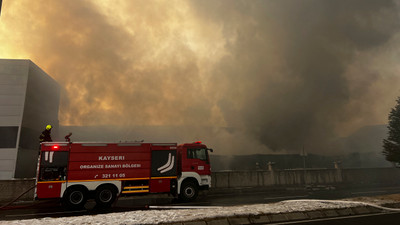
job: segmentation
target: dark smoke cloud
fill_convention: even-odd
[[[354,120],[363,115],[347,110],[353,98],[367,93],[369,88],[376,80],[365,77],[363,85],[354,90],[350,90],[351,83],[345,73],[357,53],[378,47],[386,43],[399,30],[398,7],[393,1],[325,1],[315,0],[293,1],[234,1],[200,1],[191,2],[199,15],[221,24],[227,39],[235,35],[234,45],[226,45],[230,55],[224,58],[214,71],[216,76],[210,83],[215,83],[215,90],[223,90],[227,97],[219,102],[227,122],[233,126],[243,126],[257,137],[260,141],[273,150],[300,150],[304,144],[313,151],[326,150],[328,141],[340,134],[340,128],[336,124]],[[238,106],[237,101],[243,103]]]
[[[386,121],[387,111],[398,92],[398,77],[395,56],[400,42],[399,29],[399,3],[392,1],[358,0],[310,0],[248,1],[232,0],[210,1],[91,1],[87,0],[47,1],[12,0],[4,1],[0,27],[0,57],[11,58],[30,58],[59,82],[63,88],[63,97],[60,108],[60,121],[62,125],[91,125],[166,126],[181,127],[179,140],[198,138],[229,154],[283,150],[298,152],[304,144],[309,151],[329,151],[329,142],[336,137],[346,135],[360,127]]]

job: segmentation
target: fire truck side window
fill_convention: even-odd
[[[68,159],[68,152],[67,152],[45,151],[47,152],[42,152],[40,166],[39,177],[39,181],[66,180],[66,175]]]
[[[199,159],[205,161],[207,161],[207,150],[205,149],[188,149],[187,156],[187,158],[192,159]]]

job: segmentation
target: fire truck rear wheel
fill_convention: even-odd
[[[111,207],[112,203],[114,202],[116,198],[117,192],[113,186],[109,185],[104,185],[106,186],[100,186],[96,191],[95,202],[96,200],[96,206],[102,208],[106,208]]]
[[[198,186],[195,182],[191,181],[184,181],[181,186],[181,191],[179,197],[182,201],[188,202],[193,201],[197,198],[198,194]]]
[[[63,200],[63,205],[68,209],[74,210],[77,209],[82,209],[86,203],[87,199],[86,195],[86,191],[84,188],[78,187],[74,187],[67,189],[63,197],[62,202]]]

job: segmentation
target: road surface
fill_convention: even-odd
[[[94,208],[95,205],[93,201],[87,202],[85,210],[75,211],[65,211],[60,205],[58,200],[37,201],[26,205],[16,205],[0,210],[0,220],[11,220],[37,218],[50,217],[76,216],[81,215],[90,215],[114,212],[121,212],[139,210],[146,210],[149,205],[155,205],[167,207],[204,206],[230,206],[254,204],[263,204],[292,199],[339,199],[362,196],[371,196],[400,193],[400,187],[376,187],[372,188],[364,188],[340,190],[277,190],[247,189],[236,189],[229,192],[219,192],[211,191],[205,196],[200,196],[198,200],[194,202],[188,203],[177,202],[172,199],[167,197],[154,199],[142,198],[120,198],[117,202],[111,209],[99,211]]]

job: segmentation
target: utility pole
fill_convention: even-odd
[[[2,2],[2,0],[0,0],[0,16],[1,14]]]
[[[307,153],[305,152],[304,143],[303,146],[302,150],[301,155],[303,158],[303,170],[304,176],[303,174],[304,178],[304,185],[306,185],[306,159]]]
[[[302,151],[303,161],[303,167],[304,171],[306,167],[306,160],[305,159],[306,155],[304,147],[304,144],[303,147]]]

